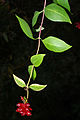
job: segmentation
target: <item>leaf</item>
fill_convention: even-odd
[[[65,8],[70,12],[70,6],[68,0],[53,0],[54,2],[64,7]],[[55,1],[56,1],[57,2],[55,2]]]
[[[46,6],[45,11],[45,15],[48,19],[52,21],[63,22],[67,22],[71,23],[71,21],[68,15],[64,9],[58,5],[54,4],[56,3],[51,3],[53,4],[48,4],[50,5]]]
[[[22,87],[26,87],[26,85],[24,81],[15,75],[13,73],[13,77],[15,81],[18,86],[24,88]]]
[[[34,84],[32,84],[28,87],[35,91],[40,91],[44,89],[47,85]]]
[[[24,100],[27,101],[27,99],[24,95]]]
[[[36,28],[36,32],[39,32],[40,30],[40,26],[37,30]],[[44,27],[42,27],[41,30],[44,30]]]
[[[42,11],[41,12],[37,11],[35,11],[32,21],[32,28],[36,23],[39,15]]]
[[[57,3],[57,0],[53,0],[54,3]]]
[[[40,66],[40,65],[42,62],[45,55],[46,54],[40,54],[36,55],[33,55],[31,58],[31,63],[36,67]]]
[[[17,18],[19,22],[20,26],[22,30],[26,35],[27,36],[32,39],[34,39],[33,36],[32,32],[27,22],[18,16],[16,15]]]
[[[36,77],[36,71],[34,67],[32,77],[34,81]],[[28,71],[30,75],[31,73],[31,72],[33,65],[29,65],[28,67]]]
[[[69,45],[60,39],[52,36],[50,36],[48,37],[43,40],[42,41],[46,48],[51,51],[56,52],[63,52],[71,48],[72,46]]]

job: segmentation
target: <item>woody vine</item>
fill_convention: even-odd
[[[22,30],[29,39],[30,37],[30,39],[38,41],[38,45],[37,50],[35,54],[36,55],[31,56],[30,60],[32,64],[28,66],[29,78],[27,82],[27,84],[20,78],[13,74],[14,79],[17,85],[20,87],[24,88],[25,91],[26,89],[27,95],[26,97],[22,97],[21,95],[21,100],[23,101],[22,103],[18,103],[17,105],[18,107],[16,111],[17,112],[18,112],[22,115],[20,116],[25,116],[25,115],[29,116],[33,115],[31,114],[32,108],[30,106],[29,102],[28,104],[29,93],[29,89],[31,89],[35,91],[40,91],[44,89],[47,85],[43,85],[35,83],[34,84],[30,84],[30,82],[33,78],[34,81],[36,78],[36,67],[39,67],[43,61],[43,60],[45,56],[45,54],[39,54],[40,47],[41,41],[47,49],[54,52],[59,53],[63,52],[71,48],[73,46],[70,46],[70,45],[66,43],[62,40],[56,37],[52,36],[50,36],[42,40],[41,35],[41,33],[44,28],[43,29],[44,16],[50,20],[54,22],[67,22],[71,24],[71,22],[70,18],[65,9],[67,9],[70,13],[70,6],[68,0],[53,0],[53,3],[52,3],[48,5],[46,5],[46,0],[44,0],[44,6],[42,11],[37,11],[35,12],[33,17],[32,20],[32,27],[34,27],[38,19],[38,17],[41,13],[42,15],[41,23],[38,29],[36,29],[36,33],[37,32],[39,33],[37,38],[34,38],[32,33],[31,29],[28,24],[25,20],[16,15],[17,20],[18,19],[20,26]]]

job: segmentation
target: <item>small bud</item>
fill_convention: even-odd
[[[20,96],[22,101],[25,99],[21,96]]]

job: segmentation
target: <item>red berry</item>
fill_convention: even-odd
[[[25,108],[25,104],[21,103],[21,107]]]
[[[18,112],[22,115],[20,116],[26,116],[24,115],[31,116],[32,115],[30,111],[32,111],[32,108],[31,108],[29,103],[19,103],[17,104],[18,108],[17,107],[16,112]],[[22,99],[23,99],[22,95],[21,98]]]
[[[29,109],[30,110],[32,111],[32,108],[30,106]]]
[[[19,112],[17,109],[16,112]]]
[[[16,112],[21,112],[22,110],[22,108],[17,108]]]
[[[31,105],[28,103],[26,103],[26,107],[29,107]]]
[[[20,107],[21,105],[21,103],[18,103],[17,106]]]
[[[29,109],[27,108],[24,109],[27,111],[29,111]]]
[[[23,114],[23,111],[20,111],[22,112],[18,112],[21,114]]]
[[[25,116],[27,114],[24,112],[20,114],[22,115],[20,116]]]
[[[31,116],[32,115],[30,111],[27,111],[26,115],[29,116]]]

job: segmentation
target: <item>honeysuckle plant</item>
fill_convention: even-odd
[[[16,112],[18,112],[23,116],[28,115],[26,116],[30,116],[32,115],[30,111],[33,109],[31,107],[30,109],[30,104],[28,103],[29,93],[29,89],[32,89],[34,91],[40,91],[44,89],[47,85],[43,85],[35,83],[36,75],[37,77],[36,68],[40,66],[43,61],[44,57],[46,57],[46,56],[45,52],[44,54],[40,54],[39,52],[40,48],[40,44],[44,44],[44,48],[45,47],[50,51],[52,51],[56,53],[60,53],[65,51],[71,48],[72,46],[68,44],[62,40],[56,37],[52,36],[48,36],[47,38],[43,39],[41,37],[41,33],[44,28],[43,25],[44,17],[45,17],[54,22],[67,22],[71,24],[72,24],[72,23],[68,14],[66,11],[67,9],[70,13],[70,6],[68,0],[53,0],[51,4],[47,5],[46,4],[46,0],[44,0],[44,6],[42,11],[35,11],[34,15],[32,19],[32,27],[33,29],[36,24],[39,16],[41,13],[42,15],[41,23],[38,29],[36,29],[36,32],[39,32],[38,37],[34,38],[32,32],[31,28],[30,27],[27,22],[23,19],[16,15],[16,17],[19,23],[22,30],[28,38],[33,39],[31,40],[36,40],[36,43],[38,40],[38,45],[35,55],[31,56],[30,61],[31,61],[31,65],[28,66],[29,79],[25,82],[28,82],[26,83],[20,78],[13,74],[13,77],[15,81],[18,86],[24,88],[25,91],[26,89],[27,95],[26,97],[22,97],[21,95],[21,101],[22,99],[23,103],[19,103],[17,104],[18,108],[17,108]],[[30,81],[33,80],[33,84],[30,84]]]

